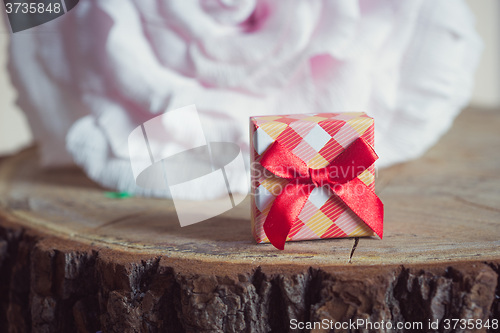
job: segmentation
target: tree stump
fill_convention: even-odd
[[[328,321],[336,331],[363,331],[361,327],[336,330],[334,324],[361,319],[377,323],[406,324],[406,328],[373,328],[364,331],[386,332],[434,331],[445,332],[494,332],[491,322],[500,318],[500,126],[500,111],[468,110],[459,116],[452,130],[421,159],[379,171],[376,190],[386,206],[385,239],[361,238],[349,262],[355,239],[336,239],[287,243],[285,251],[279,251],[267,244],[255,244],[251,235],[248,200],[229,212],[205,222],[180,228],[172,202],[167,200],[140,198],[112,199],[105,197],[104,191],[75,169],[44,170],[37,165],[36,149],[30,149],[0,162],[0,332],[288,332],[311,331],[293,323]],[[490,328],[446,329],[446,319],[489,320]],[[423,322],[423,329],[410,329],[409,324]],[[317,327],[312,332],[329,332],[331,327]],[[438,320],[438,328],[428,328],[428,323]]]

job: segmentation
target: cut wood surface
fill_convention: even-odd
[[[336,239],[287,243],[283,252],[267,244],[255,244],[250,229],[250,208],[248,199],[231,211],[207,221],[181,228],[171,200],[142,198],[110,199],[104,195],[105,190],[96,185],[76,169],[45,170],[38,166],[36,150],[31,149],[0,161],[0,332],[108,331],[112,332],[171,331],[285,332],[289,330],[291,319],[317,321],[325,318],[338,321],[360,318],[401,322],[441,320],[439,331],[445,331],[444,320],[450,318],[500,319],[499,290],[498,286],[500,258],[500,112],[495,110],[468,110],[459,116],[450,132],[421,159],[378,171],[375,189],[385,205],[384,239],[361,237],[349,264],[354,239]]]

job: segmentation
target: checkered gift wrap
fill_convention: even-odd
[[[250,117],[252,186],[252,230],[257,243],[268,243],[263,226],[274,200],[289,181],[271,174],[259,162],[263,155],[273,142],[277,141],[306,163],[308,167],[316,169],[328,166],[343,150],[360,137],[373,146],[374,142],[374,120],[364,113],[324,113],[320,114],[312,114],[265,116]],[[369,236],[376,234],[327,187],[317,187],[313,191],[290,231],[286,241]],[[375,170],[373,164],[357,177],[374,191],[374,178]]]

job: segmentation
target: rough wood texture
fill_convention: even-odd
[[[375,321],[407,322],[441,320],[439,331],[445,331],[442,320],[449,318],[500,319],[500,135],[500,111],[475,110],[462,113],[451,131],[420,160],[380,171],[376,188],[386,207],[385,239],[361,239],[349,265],[348,261],[353,239],[343,239],[288,243],[285,251],[279,252],[269,245],[255,245],[250,233],[248,201],[231,211],[210,221],[183,228],[179,227],[171,201],[139,198],[118,200],[105,198],[102,190],[75,169],[46,171],[37,167],[35,150],[29,150],[0,162],[0,332],[222,332],[288,332],[291,318],[306,321],[364,319]]]

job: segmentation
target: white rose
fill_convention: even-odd
[[[252,115],[365,111],[376,120],[376,146],[381,167],[415,158],[424,153],[448,129],[456,115],[468,100],[481,45],[473,26],[473,19],[463,1],[352,1],[201,0],[197,1],[135,0],[81,1],[72,11],[60,18],[26,32],[12,36],[10,70],[20,95],[19,103],[26,111],[35,136],[40,143],[43,162],[48,166],[74,161],[84,169],[91,178],[108,187],[145,194],[160,195],[136,187],[131,171],[126,138],[135,127],[162,112],[194,103],[199,110],[209,141],[227,141],[236,143],[248,154],[248,117]],[[175,142],[175,125],[166,124],[165,129],[172,139],[164,149],[181,146],[186,142]],[[245,182],[241,181],[240,192],[246,191]],[[248,175],[238,174],[236,178],[243,179]]]

